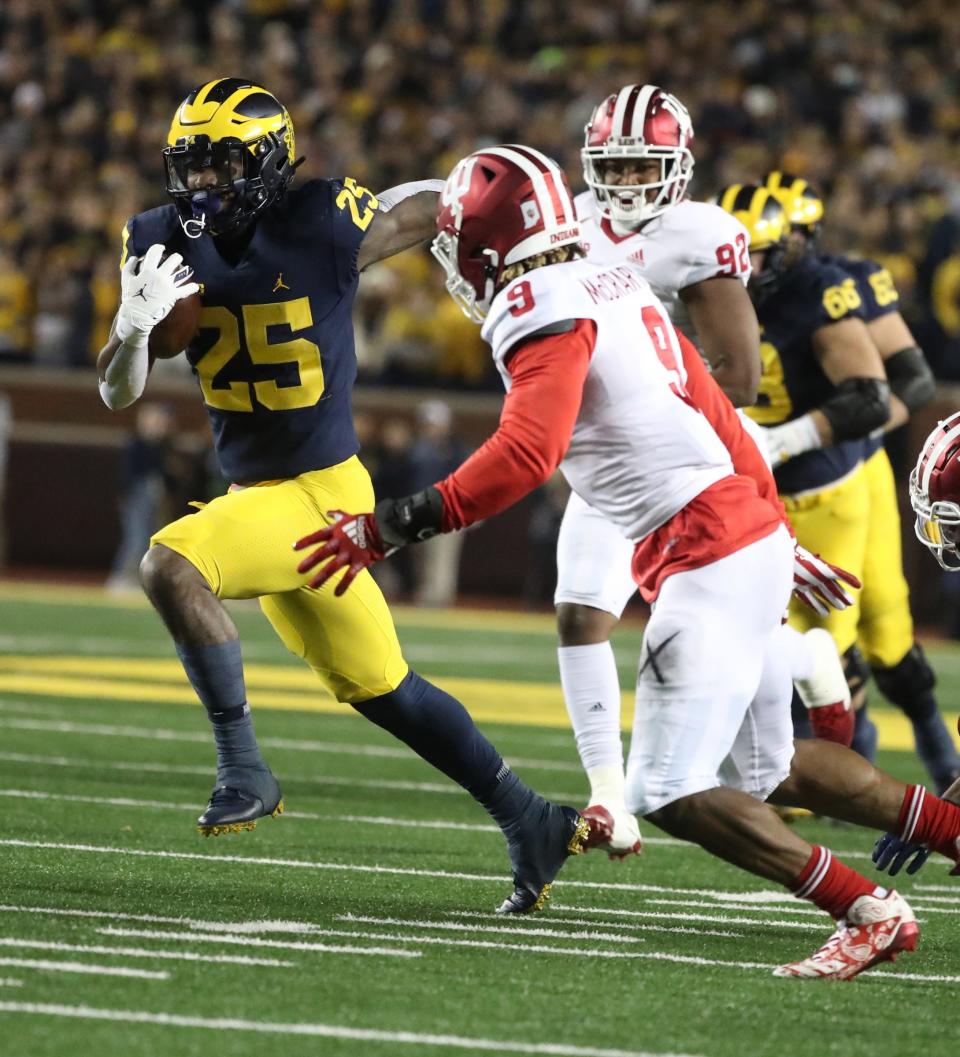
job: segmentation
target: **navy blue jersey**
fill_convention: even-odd
[[[900,304],[899,295],[893,277],[888,269],[876,261],[860,258],[853,258],[837,255],[824,255],[821,260],[832,263],[841,268],[854,278],[863,304],[864,317],[867,323],[890,313],[899,312]],[[883,444],[883,434],[879,433],[864,440],[864,457],[869,459]]]
[[[203,289],[199,333],[185,351],[205,400],[222,472],[228,481],[251,482],[287,478],[340,463],[359,450],[352,417],[351,392],[357,369],[351,313],[358,280],[357,259],[359,246],[376,211],[376,198],[349,180],[312,180],[292,190],[257,220],[252,240],[235,265],[223,260],[209,234],[193,240],[185,236],[172,203],[132,217],[124,230],[124,254],[143,255],[151,244],[160,243],[182,254]]]
[[[842,270],[813,256],[806,256],[786,273],[780,286],[757,309],[761,335],[762,372],[757,403],[746,412],[761,425],[772,426],[797,418],[819,407],[836,389],[819,364],[812,345],[812,334],[820,328],[848,318],[863,318],[862,302],[854,279]],[[845,476],[864,458],[864,440],[855,440],[807,452],[792,458],[774,471],[779,492],[787,495],[818,490]]]

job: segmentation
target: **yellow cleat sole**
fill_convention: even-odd
[[[567,847],[568,852],[573,855],[584,853],[586,842],[590,834],[590,825],[588,821],[582,817],[579,817],[574,832],[569,841]]]
[[[205,837],[215,837],[230,834],[238,834],[245,831],[251,831],[256,829],[257,819],[245,822],[221,825],[203,826],[197,826],[198,833]],[[284,803],[282,798],[268,817],[275,818],[284,813]]]

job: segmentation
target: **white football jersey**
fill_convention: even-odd
[[[593,193],[588,191],[575,196],[575,204],[589,261],[600,264],[632,263],[639,269],[656,295],[666,306],[673,320],[682,325],[688,321],[678,292],[701,281],[720,276],[736,276],[746,285],[751,273],[748,232],[739,221],[717,205],[687,200],[681,201],[647,223],[638,231],[618,236],[609,220],[598,213]]]
[[[482,330],[507,389],[512,385],[507,363],[511,350],[525,338],[557,322],[575,319],[593,319],[597,328],[596,341],[571,442],[560,468],[573,490],[632,541],[638,541],[662,525],[708,487],[735,472],[728,451],[708,421],[686,396],[682,353],[665,309],[635,266],[622,263],[604,268],[583,259],[533,270],[508,284],[496,294]]]

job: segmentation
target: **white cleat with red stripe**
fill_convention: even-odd
[[[632,854],[641,855],[642,843],[636,818],[625,809],[613,810],[599,804],[593,804],[582,810],[581,815],[590,825],[590,834],[585,845],[586,849],[598,848],[606,851],[611,859],[623,859]]]
[[[901,951],[914,951],[919,943],[920,930],[910,905],[894,890],[885,896],[863,895],[855,901],[828,941],[815,953],[801,961],[784,965],[774,970],[775,976],[811,979],[849,979],[883,961],[893,961]]]

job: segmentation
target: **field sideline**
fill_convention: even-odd
[[[329,699],[295,658],[288,656],[254,607],[237,607],[260,742],[284,786],[288,813],[242,836],[203,841],[192,826],[211,786],[213,754],[205,718],[185,683],[158,620],[139,598],[118,601],[93,590],[1,585],[0,604],[0,1019],[11,1057],[62,1057],[67,1052],[168,1057],[257,1055],[550,1054],[556,1057],[819,1057],[947,1053],[944,1012],[960,980],[954,884],[942,859],[899,886],[915,903],[925,932],[919,954],[846,985],[801,984],[770,977],[770,967],[814,949],[830,930],[819,912],[647,827],[643,859],[616,865],[594,854],[568,864],[545,914],[506,922],[489,912],[510,886],[502,840],[471,800],[380,731]],[[461,697],[524,778],[545,794],[581,805],[585,790],[556,681],[553,631],[550,617],[463,611],[440,613],[398,609],[397,623],[411,663]],[[903,778],[920,779],[902,717],[875,702],[885,765]],[[868,873],[873,834],[810,820],[803,831]],[[928,645],[947,712],[960,707],[960,650],[949,644]],[[615,644],[624,688],[631,688],[641,632],[636,624],[620,629]]]

